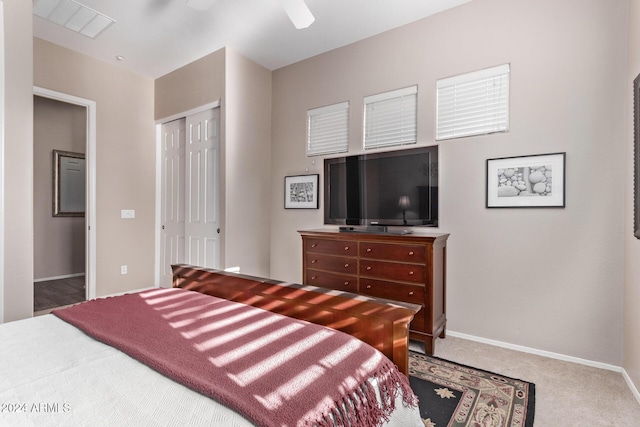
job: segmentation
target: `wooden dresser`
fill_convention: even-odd
[[[423,306],[411,322],[409,335],[411,339],[424,341],[427,354],[433,354],[436,337],[445,338],[446,314],[446,242],[449,234],[437,233],[426,235],[413,234],[401,235],[383,233],[343,232],[327,230],[300,231],[303,243],[303,283],[331,289],[342,290],[359,294],[418,304]]]

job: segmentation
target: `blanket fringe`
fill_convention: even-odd
[[[368,380],[364,380],[362,384],[345,396],[339,401],[334,403],[333,407],[314,425],[318,427],[377,427],[388,421],[391,413],[395,410],[398,393],[402,393],[404,406],[418,407],[418,399],[411,388],[407,377],[399,372],[391,363],[384,363],[371,375],[377,380],[380,396],[379,400],[375,389]]]

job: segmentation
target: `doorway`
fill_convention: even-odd
[[[44,305],[66,305],[70,303],[95,298],[95,142],[96,102],[41,88],[34,87],[34,298],[43,295],[42,288],[47,291],[38,303],[34,300],[34,311]],[[54,203],[57,187],[54,160],[60,153],[74,156],[84,154],[82,168],[84,195],[84,209],[68,214]],[[51,116],[43,120],[43,113]]]
[[[172,282],[171,264],[184,263],[211,268],[220,268],[221,255],[219,194],[220,190],[220,107],[190,113],[182,117],[164,122],[160,127],[160,239],[159,267],[160,287],[170,287]]]

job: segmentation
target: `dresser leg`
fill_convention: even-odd
[[[425,345],[425,353],[428,355],[432,355],[434,354],[436,337],[432,337],[431,339],[426,338],[424,341]]]

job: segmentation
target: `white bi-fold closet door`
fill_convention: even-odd
[[[185,263],[212,268],[220,268],[220,215],[219,211],[220,171],[220,108],[214,108],[166,123],[161,126],[162,137],[161,180],[161,220],[160,277],[162,286],[170,286],[172,278],[171,264]]]

